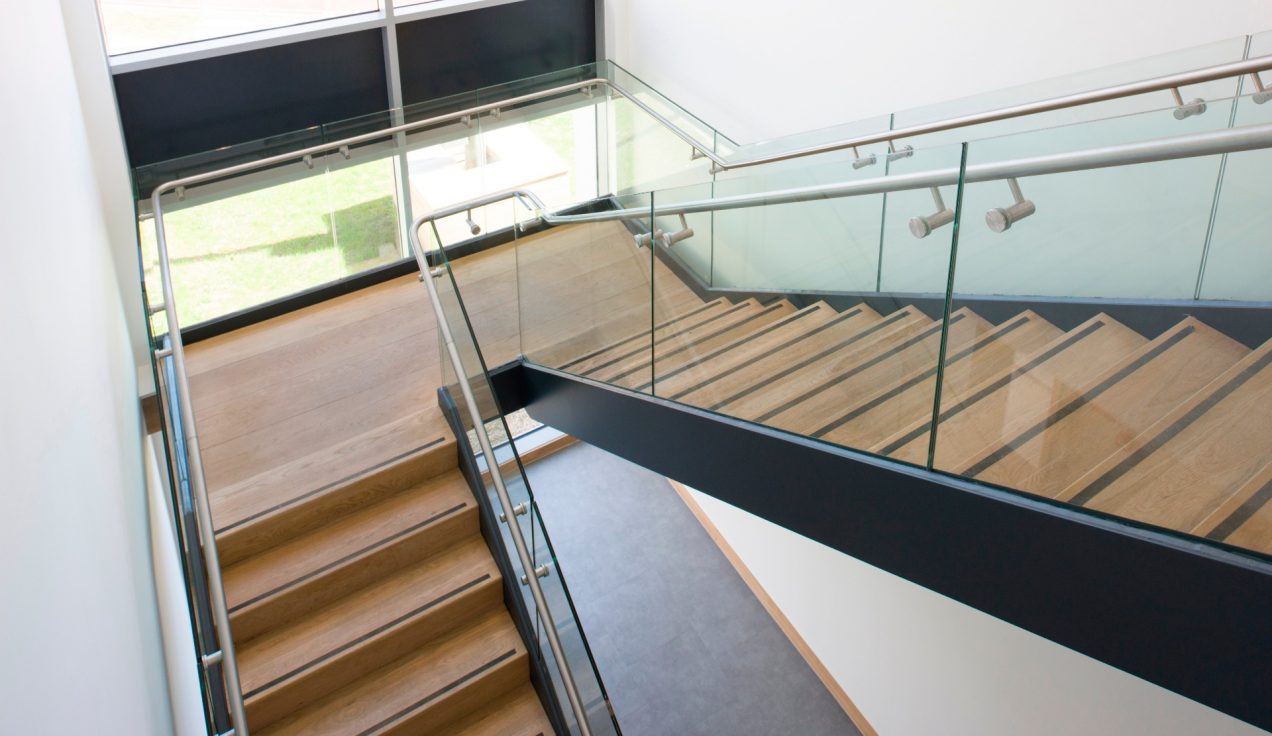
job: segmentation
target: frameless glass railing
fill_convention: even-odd
[[[481,471],[488,504],[501,518],[497,534],[514,579],[520,579],[520,604],[535,627],[527,638],[531,653],[538,659],[548,679],[549,691],[567,720],[568,733],[598,736],[620,733],[601,676],[594,661],[567,586],[507,422],[497,402],[487,370],[488,359],[476,342],[473,319],[483,315],[481,301],[469,303],[461,296],[445,249],[434,247],[438,231],[429,222],[420,261],[443,336],[441,342],[444,387],[457,406],[457,414]],[[510,199],[486,205],[491,209],[504,209],[511,217],[518,203]]]
[[[850,159],[627,196],[613,201],[614,211],[571,217],[526,213],[553,226],[507,246],[519,308],[515,330],[524,359],[563,372],[887,458],[1259,554],[1272,553],[1272,425],[1272,272],[1266,249],[1269,214],[1257,202],[1272,181],[1272,107],[1261,94],[1207,101],[1213,115],[1176,118],[1174,107],[912,151],[871,171]],[[478,299],[480,268],[458,261],[453,271],[460,289]],[[474,318],[470,325],[482,345],[495,328]],[[501,349],[504,358],[514,353],[507,331]]]

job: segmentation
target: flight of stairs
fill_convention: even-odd
[[[457,467],[456,442],[440,440],[274,507],[261,508],[259,488],[265,483],[277,484],[296,469],[281,466],[266,479],[258,478],[218,491],[213,515],[220,522],[217,537],[249,726],[255,734],[405,734],[535,736],[554,733],[530,681],[528,651],[504,605],[501,575],[480,533],[477,501]]]
[[[951,314],[933,467],[1128,518],[1272,554],[1272,340],[1254,351],[1191,317],[1150,339],[1100,313],[1066,332],[1029,310],[995,324],[962,307]],[[768,302],[679,300],[658,305],[652,350],[647,329],[595,349],[543,351],[537,360],[568,372],[923,466],[928,458],[942,324],[910,306],[883,315],[863,304],[838,311],[822,301],[800,310],[782,298]]]

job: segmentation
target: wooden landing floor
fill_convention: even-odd
[[[436,320],[425,288],[413,274],[188,346],[187,361],[205,471],[219,528],[228,522],[216,513],[218,491],[251,483],[253,493],[295,495],[297,490],[318,488],[451,436],[436,403],[436,391],[442,380]],[[555,267],[557,283],[602,290],[614,282],[648,281],[647,250],[636,250],[622,226],[606,223],[555,229],[454,262],[454,269],[475,325],[492,354],[485,357],[491,366],[516,358],[520,349],[519,309],[533,308],[517,290],[517,274]],[[555,340],[594,329],[599,319],[589,298],[579,313],[550,315]],[[648,313],[648,285],[642,309]]]

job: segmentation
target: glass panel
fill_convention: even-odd
[[[950,171],[943,193],[948,205],[937,218],[929,190],[890,193],[886,217],[882,193],[714,212],[714,287],[685,295],[685,286],[658,272],[656,323],[666,326],[655,332],[657,395],[743,419],[868,451],[895,435],[915,431],[923,451],[909,462],[926,462],[927,425],[931,416],[941,340],[945,285],[950,263],[962,146],[921,151],[905,161],[914,169]],[[714,183],[717,196],[764,191],[775,182],[809,185],[876,178],[886,187],[882,159],[872,176],[845,154],[838,163]],[[912,268],[931,276],[931,294],[920,300],[875,293],[881,244],[884,252],[902,252]],[[656,212],[704,196],[703,186],[653,194]],[[920,242],[911,234],[909,220],[918,215],[929,216],[933,232]],[[950,327],[960,335],[973,320],[955,314]],[[902,402],[885,401],[900,384],[907,391]],[[681,243],[664,250],[664,261],[674,261]],[[738,264],[724,277],[720,263]]]
[[[1229,154],[1225,162],[1207,260],[1198,296],[1203,299],[1272,301],[1272,248],[1267,247],[1272,230],[1272,210],[1267,203],[1269,174],[1272,170],[1272,149]],[[1241,80],[1247,96],[1239,98],[1233,119],[1236,127],[1272,124],[1272,95],[1256,95],[1251,76]],[[1251,57],[1272,54],[1272,31],[1251,38]],[[1260,74],[1265,89],[1272,90],[1272,71]]]
[[[1101,169],[1023,179],[1018,183],[1023,196],[1035,205],[1036,213],[1004,232],[993,232],[985,219],[1015,200],[1008,182],[996,181],[967,187],[964,207],[970,216],[960,239],[958,272],[960,293],[1139,299],[1191,299],[1194,295],[1220,164],[1219,157],[1202,157],[1130,167]],[[992,162],[1071,152],[1227,128],[1233,100],[1213,100],[1206,115],[1179,120],[1167,109],[978,141],[971,144],[969,168]],[[884,290],[913,291],[906,282],[913,269],[891,270],[885,253]]]
[[[184,203],[171,196],[165,202],[164,218],[180,322],[185,327],[402,259],[395,173],[391,159],[349,164],[338,154],[316,161],[312,173],[299,164],[292,169],[299,172],[289,180],[276,175],[273,182],[260,186],[244,181],[235,189],[222,189],[218,195],[199,197],[193,191]],[[152,293],[159,293],[154,223],[147,216],[139,227],[147,283]]]
[[[256,31],[278,28],[355,14],[379,11],[379,0],[98,0],[109,55],[113,55],[229,36]]]
[[[611,221],[555,227],[527,236],[518,235],[517,254],[521,323],[522,351],[528,360],[598,380],[611,380],[631,388],[650,384],[651,252],[636,241],[651,230],[648,214],[623,221]],[[633,195],[614,198],[619,207],[649,213],[650,195]]]
[[[1272,542],[1264,501],[1272,489],[1272,368],[1272,321],[1265,310],[1231,303],[1204,307],[1193,300],[1223,156],[1211,156],[1023,178],[1018,186],[1038,210],[1001,233],[991,232],[979,213],[1012,203],[1007,181],[968,183],[964,196],[965,224],[959,239],[953,309],[985,321],[983,330],[959,336],[952,328],[942,373],[940,422],[935,441],[934,468],[1154,526],[1267,551]],[[1234,294],[1252,282],[1237,270],[1267,271],[1268,263],[1258,261],[1267,237],[1253,233],[1268,221],[1254,194],[1270,183],[1267,151],[1229,154],[1212,239],[1207,281]],[[1098,144],[1131,139],[1135,124],[1151,131],[1190,127],[1166,110],[1079,126],[1055,132],[1063,141],[1086,137]],[[1018,155],[1050,152],[1056,138],[1040,131],[970,144],[968,177],[983,160],[1000,160],[1007,146]],[[1240,99],[1237,124],[1267,123],[1268,112]],[[1215,112],[1231,110],[1229,101],[1216,101]]]
[[[549,684],[562,708],[571,733],[582,733],[569,704],[560,662],[552,653],[546,627],[550,616],[571,674],[588,715],[588,724],[593,734],[618,734],[617,726],[612,720],[604,688],[582,631],[565,583],[564,575],[558,564],[515,447],[507,440],[511,434],[495,403],[482,354],[473,338],[469,316],[473,313],[460,297],[449,263],[433,281],[442,304],[442,318],[450,325],[462,366],[484,422],[474,427],[460,387],[453,379],[453,369],[446,382],[459,407],[461,421],[470,434],[475,450],[479,445],[479,434],[502,453],[499,470],[512,508],[525,508],[525,513],[511,515],[531,556],[532,570],[522,567],[510,523],[499,523],[500,535],[515,577],[531,576],[538,570],[546,574],[536,577],[543,591],[548,615],[536,605],[530,585],[520,585],[521,598],[534,623],[535,638],[531,650],[545,661],[549,675]],[[479,457],[479,467],[487,471],[486,489],[488,501],[497,514],[503,509],[489,466]],[[445,253],[435,252],[434,261],[446,261]]]
[[[896,129],[1060,96],[1192,70],[1243,59],[1247,37],[1241,36],[1177,51],[1021,85],[897,112],[894,116],[892,128]],[[1162,91],[953,130],[904,140],[906,144],[923,147],[945,143],[1000,136],[1030,130],[1040,130],[1175,106],[1170,91]],[[1236,80],[1229,79],[1181,88],[1181,96],[1185,101],[1227,99],[1236,95]],[[1201,122],[1215,128],[1227,122],[1228,107],[1208,105]],[[977,158],[982,161],[990,160],[991,153],[986,149]]]

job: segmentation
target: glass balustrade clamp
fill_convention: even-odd
[[[985,216],[986,223],[990,230],[996,233],[1001,233],[1009,229],[1014,223],[1035,213],[1036,208],[1034,203],[1024,197],[1017,179],[1013,177],[1007,180],[1015,203],[1005,208],[995,208],[988,211]]]
[[[1180,89],[1174,86],[1171,91],[1176,106],[1173,114],[1176,119],[1183,120],[1191,116],[1201,115],[1206,111],[1207,107],[1204,100],[1200,98],[1196,98],[1187,103],[1184,102]]]
[[[954,213],[952,209],[947,207],[940,192],[939,188],[934,186],[930,189],[936,208],[935,212],[926,216],[916,216],[909,221],[909,228],[913,236],[920,239],[927,237],[933,231],[954,221]]]
[[[1272,98],[1272,91],[1266,90],[1258,72],[1252,72],[1250,76],[1256,92],[1250,97],[1255,104],[1263,104]]]
[[[895,146],[894,141],[890,140],[888,142],[889,153],[887,155],[887,161],[891,162],[912,156],[914,152],[913,146],[908,144],[899,148]]]
[[[852,150],[854,157],[852,167],[856,170],[873,165],[877,162],[877,156],[873,153],[866,156],[862,157],[857,146],[852,146]]]

